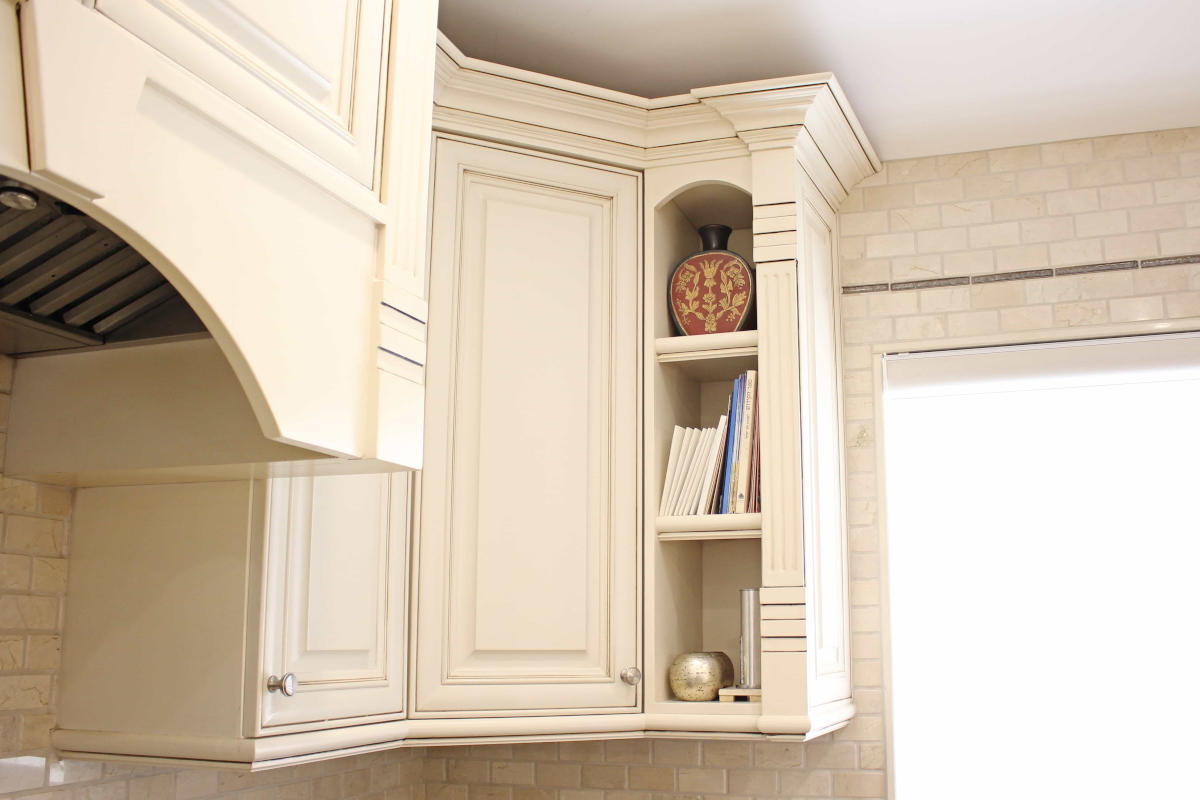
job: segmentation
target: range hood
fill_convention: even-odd
[[[9,181],[0,186],[0,352],[13,355],[78,348],[153,337],[204,332],[203,324],[166,278],[117,235],[73,207],[29,187]]]
[[[93,5],[70,0],[0,1],[0,264],[0,351],[15,355],[12,424],[24,426],[8,439],[5,473],[86,486],[120,473],[142,481],[141,470],[272,468],[278,462],[304,470],[312,463],[344,472],[419,468],[423,442],[425,184],[412,177],[427,175],[428,113],[398,117],[395,138],[376,129],[334,128],[323,103],[344,95],[300,87],[299,101],[320,106],[320,119],[289,103],[292,82],[263,84],[258,67],[186,26],[150,41]],[[51,448],[67,439],[59,420],[85,418],[123,449],[80,434],[72,451]],[[323,156],[347,136],[358,171],[352,174]],[[173,30],[178,21],[151,5],[133,3],[129,19],[156,20]],[[365,86],[392,87],[382,55],[372,73],[353,76]],[[407,59],[408,31],[400,25],[391,43]],[[392,107],[379,92],[373,120],[382,121]],[[428,60],[412,78],[432,77],[432,39]],[[273,125],[274,112],[284,113],[291,128]],[[106,447],[114,453],[102,464],[94,460]],[[174,404],[149,403],[158,391]],[[43,414],[53,400],[57,417]]]

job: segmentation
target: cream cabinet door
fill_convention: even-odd
[[[638,690],[620,679],[622,669],[639,664],[638,596],[637,431],[639,313],[639,182],[632,174],[451,140],[436,145],[427,380],[426,464],[422,484],[415,650],[417,715],[448,716],[494,712],[521,714],[636,711]]]
[[[272,479],[268,485],[266,579],[263,621],[263,666],[259,689],[261,700],[261,730],[285,725],[326,721],[331,725],[351,717],[399,716],[405,708],[405,612],[409,478],[407,474],[367,474]],[[266,690],[268,676],[295,675],[295,695]]]
[[[365,186],[373,186],[388,8],[385,0],[119,0],[96,0],[96,9]],[[420,4],[426,0],[403,0]]]

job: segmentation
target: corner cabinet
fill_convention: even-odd
[[[415,716],[570,714],[637,711],[637,682],[621,680],[621,670],[639,665],[638,453],[639,179],[628,171],[585,165],[545,155],[440,138],[436,146],[433,210],[430,361],[427,380],[426,465],[422,475],[419,534],[416,543]]]
[[[72,528],[72,567],[55,746],[66,753],[168,758],[262,767],[402,738],[393,725],[364,725],[401,719],[405,713],[408,508],[409,475],[368,474],[78,489]]]
[[[698,89],[681,96],[650,101],[466,58],[442,38],[433,124],[443,137],[472,137],[492,144],[439,144],[433,211],[431,337],[426,452],[418,539],[413,733],[563,735],[578,734],[764,736],[808,740],[844,726],[854,715],[851,678],[838,309],[837,207],[854,185],[881,167],[833,76],[825,74]],[[542,215],[564,178],[529,168],[570,158],[591,161],[591,171],[624,167],[641,175],[643,266],[638,284],[640,383],[635,391],[641,451],[598,474],[585,459],[594,457],[584,419],[613,400],[608,392],[591,387],[586,394],[542,393],[591,361],[598,340],[582,336],[595,317],[582,304],[572,313],[542,259],[565,254],[557,268],[574,275],[572,252],[587,242]],[[587,701],[587,683],[550,656],[591,653],[585,572],[595,546],[572,521],[593,499],[559,487],[576,480],[596,491],[633,474],[639,486],[642,651],[639,714],[619,721],[608,706]],[[759,372],[762,512],[663,518],[657,514],[673,428],[714,426],[737,375],[750,368]],[[757,329],[709,336],[676,337],[666,303],[668,279],[677,261],[701,249],[697,228],[710,222],[734,229],[730,246],[757,266]],[[737,656],[740,588],[761,588],[761,697],[749,702],[684,702],[673,697],[666,677],[671,661],[683,652],[718,650]],[[581,681],[570,726],[555,720],[562,708],[546,688],[550,674]],[[495,326],[491,313],[517,297],[538,298],[536,317],[508,317]],[[426,718],[491,716],[454,728]],[[615,548],[610,558],[635,557]],[[516,155],[517,145],[540,152]]]

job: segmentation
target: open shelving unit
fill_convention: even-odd
[[[646,556],[650,578],[647,588],[646,712],[662,714],[744,716],[744,722],[732,723],[737,730],[754,731],[762,703],[683,702],[672,697],[666,676],[671,661],[684,651],[724,651],[739,668],[740,590],[762,585],[761,514],[726,514],[687,516],[657,516],[674,426],[711,427],[726,410],[726,402],[738,374],[758,367],[758,330],[691,336],[678,335],[672,325],[666,299],[668,282],[675,265],[683,258],[702,249],[697,229],[707,223],[722,223],[734,228],[728,248],[751,261],[752,201],[748,192],[724,182],[689,186],[655,207],[647,207],[647,228],[652,245],[647,254],[646,313],[647,348],[645,456]]]

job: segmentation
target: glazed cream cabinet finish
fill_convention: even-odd
[[[97,41],[123,41],[114,69],[134,73],[124,105],[112,112],[161,172],[182,140],[192,155],[179,169],[183,183],[228,176],[277,222],[285,216],[302,240],[281,245],[302,263],[264,283],[197,278],[195,297],[262,296],[295,280],[325,282],[339,311],[308,321],[317,332],[363,322],[374,332],[367,349],[262,338],[235,371],[261,357],[249,380],[262,382],[358,356],[407,384],[404,398],[339,362],[323,375],[321,392],[268,409],[297,425],[280,438],[346,453],[370,451],[370,426],[344,393],[374,395],[378,411],[425,405],[423,438],[410,427],[390,440],[426,458],[407,514],[407,480],[304,478],[91,489],[78,492],[57,746],[67,754],[185,759],[262,767],[402,745],[615,736],[711,736],[809,738],[835,730],[851,718],[837,306],[836,210],[847,190],[880,166],[832,76],[818,75],[706,89],[652,101],[468,59],[441,39],[432,120],[437,150],[429,199],[429,281],[425,283],[424,226],[391,224],[424,202],[423,162],[413,146],[418,115],[387,82],[387,115],[408,114],[407,134],[385,130],[378,195],[295,139],[261,160],[282,139],[203,81],[99,12],[57,0],[25,0],[40,11],[22,24],[106,24]],[[720,393],[689,378],[680,353],[659,361],[666,273],[696,243],[695,225],[739,218],[738,247],[751,247],[758,270],[759,331],[737,339],[736,356],[760,371],[763,466],[761,538],[659,541],[654,523],[671,426]],[[745,582],[762,586],[763,697],[761,703],[681,703],[667,695],[665,672],[672,657],[714,639],[729,647],[735,590]],[[62,120],[87,118],[64,101],[69,73],[36,47],[29,57],[58,88],[30,107],[34,173],[71,184],[116,217],[153,212],[105,166],[58,141]],[[202,233],[162,218],[145,246],[181,239],[199,251]],[[201,10],[215,26],[216,4],[173,0],[147,15]],[[412,54],[396,35],[395,6],[388,49],[392,76]],[[149,170],[133,182],[159,198],[172,181]],[[286,260],[252,243],[248,229],[233,236],[280,270]],[[267,678],[296,676],[296,696],[267,691]],[[302,253],[304,231],[315,226],[330,249]],[[275,43],[307,40],[286,26],[270,32]],[[726,370],[717,346],[698,370]],[[247,176],[269,175],[281,179],[266,191]],[[242,61],[265,44],[240,42]],[[69,96],[86,105],[87,80]],[[294,313],[271,305],[262,320]],[[217,126],[196,125],[197,110]],[[332,31],[317,38],[334,51]],[[117,146],[108,127],[100,144]],[[196,682],[179,692],[180,674]]]
[[[374,724],[402,718],[405,710],[405,654],[409,477],[399,473],[79,489],[76,498],[56,747],[79,754],[176,758],[257,767],[400,738],[394,726]],[[267,678],[294,675],[294,695],[268,690]]]
[[[698,89],[684,95],[648,100],[470,59],[442,38],[434,116],[436,130],[632,168],[642,173],[645,186],[642,389],[645,676],[641,729],[648,737],[698,733],[812,738],[844,726],[855,712],[851,693],[838,339],[837,207],[852,187],[881,167],[832,74],[821,74]],[[667,538],[658,538],[656,514],[673,425],[712,425],[733,376],[747,367],[759,370],[763,461],[761,533],[725,529],[713,519],[697,518],[693,529],[674,517]],[[756,335],[659,351],[656,339],[674,343],[664,303],[667,276],[678,259],[700,249],[695,227],[708,222],[726,222],[757,265],[758,329]],[[728,648],[737,638],[737,587],[761,586],[763,696],[760,703],[684,703],[672,698],[665,677],[671,660],[684,651]],[[427,603],[424,583],[418,585],[418,603]],[[450,213],[435,204],[434,218]]]
[[[21,0],[20,25],[28,151],[25,163],[0,164],[0,169],[77,206],[122,236],[167,278],[196,312],[231,363],[266,438],[307,449],[311,458],[377,459],[376,470],[420,467],[426,308],[423,289],[429,135],[437,0],[315,0],[308,2],[229,0],[98,0]],[[1,79],[20,83],[22,72],[9,72]]]
[[[269,483],[267,580],[263,618],[263,675],[295,675],[299,686],[294,696],[272,691],[262,695],[261,732],[279,726],[358,717],[398,714],[404,711],[406,643],[405,606],[408,530],[408,477],[383,474],[281,479]]]
[[[382,0],[160,0],[96,0],[96,9],[362,184],[373,185],[377,134],[382,120],[379,116],[388,4]]]
[[[416,579],[415,716],[554,714],[637,710],[638,688],[620,679],[621,670],[639,665],[637,524],[638,248],[639,181],[632,173],[443,138],[437,142],[433,214],[430,352],[426,441]]]

